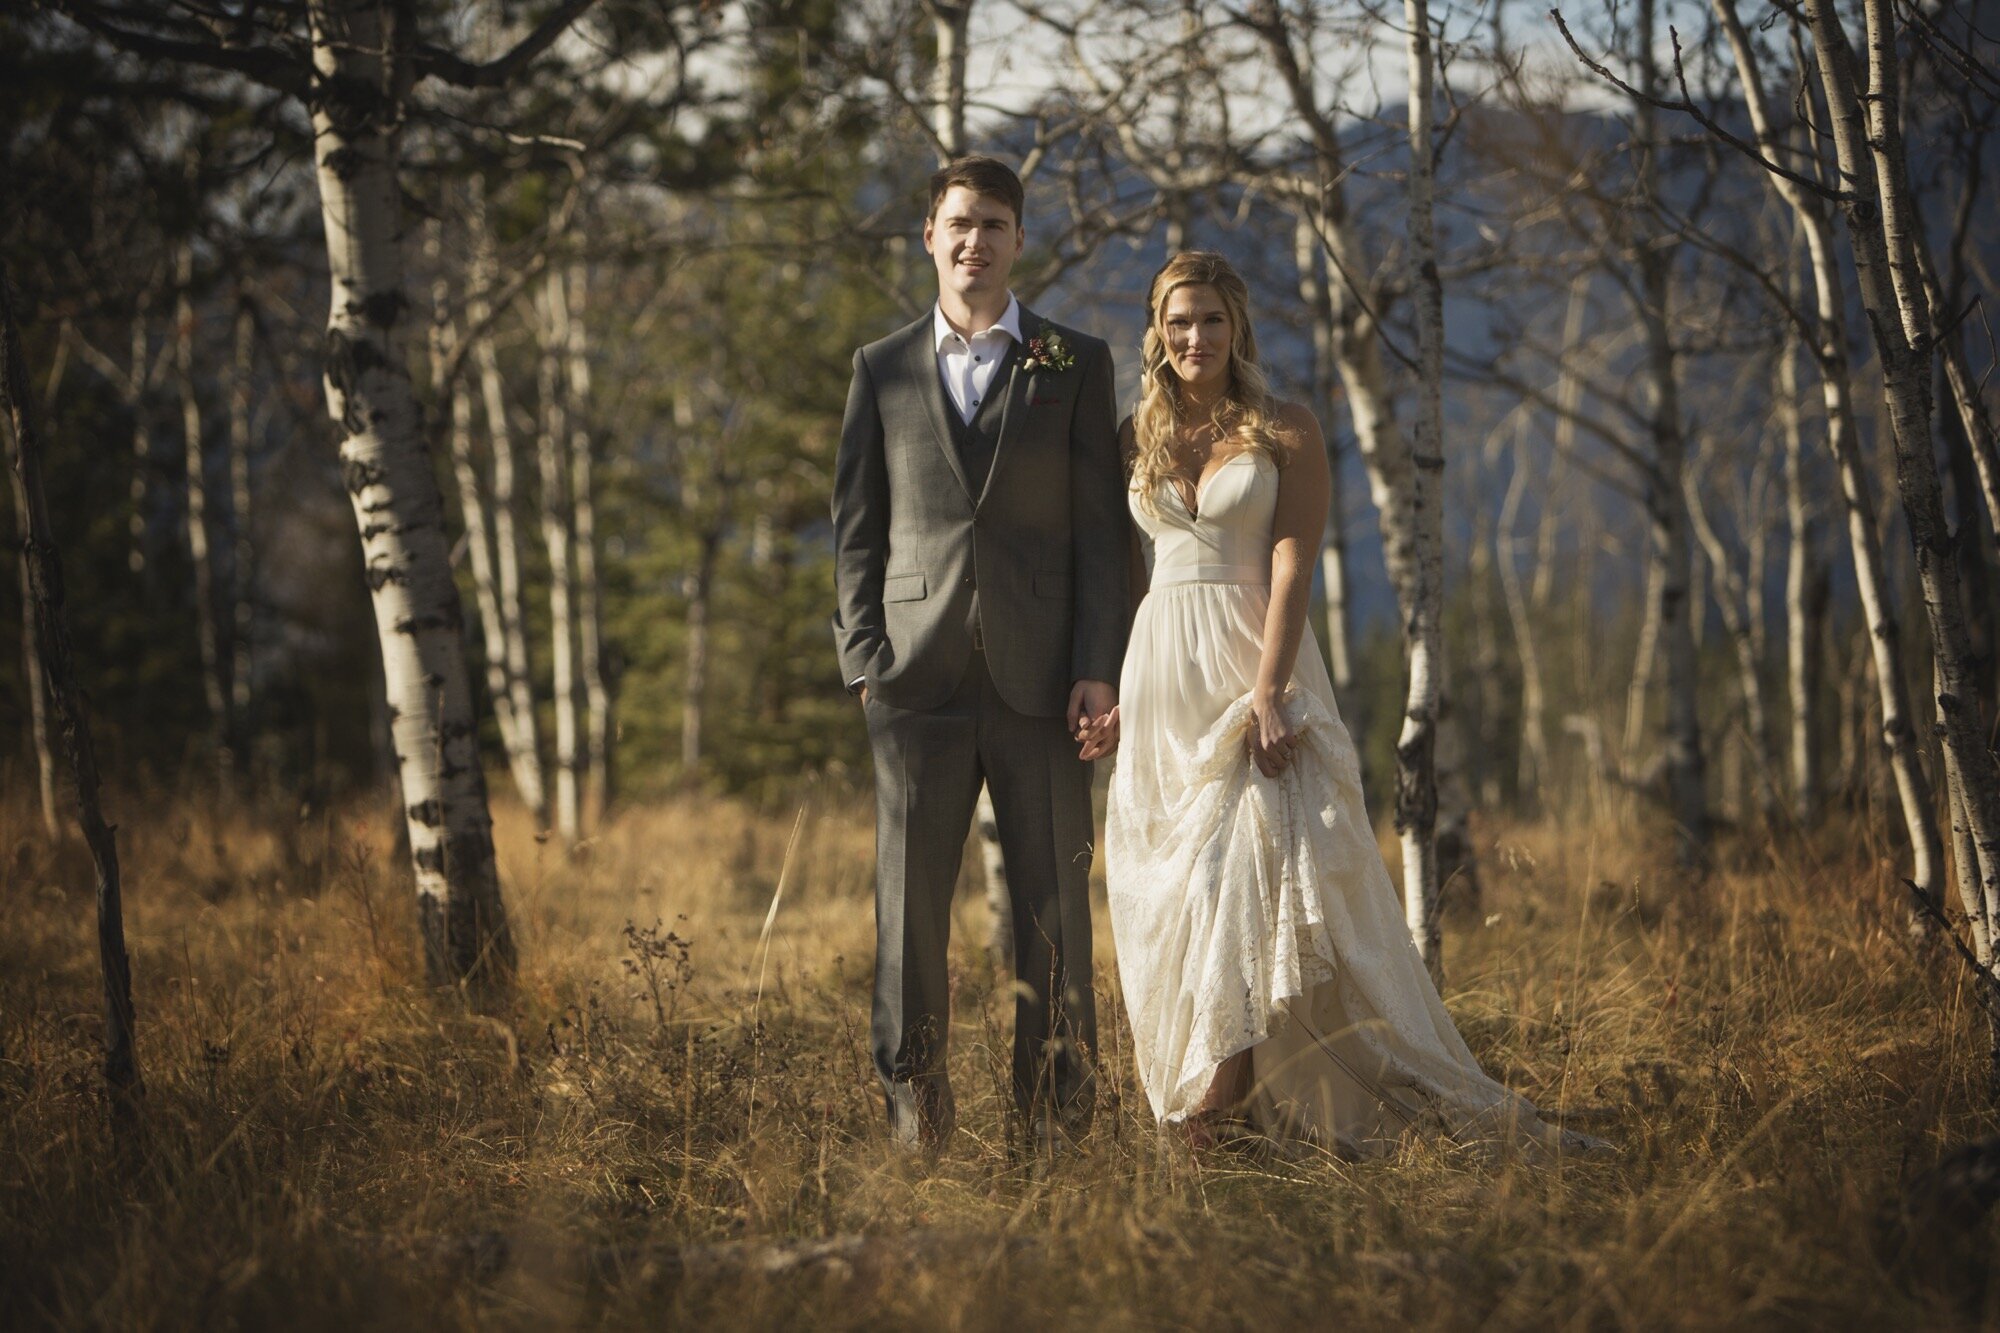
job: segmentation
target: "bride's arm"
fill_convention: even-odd
[[[1318,422],[1309,408],[1286,402],[1277,409],[1280,438],[1288,459],[1280,473],[1271,558],[1271,593],[1252,705],[1255,723],[1251,739],[1252,756],[1265,776],[1273,776],[1288,763],[1296,740],[1279,704],[1294,669],[1306,626],[1313,568],[1323,537],[1331,490],[1330,471]]]

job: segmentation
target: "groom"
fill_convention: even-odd
[[[1088,878],[1092,844],[1091,766],[1078,758],[1078,735],[1113,707],[1127,627],[1128,520],[1116,436],[1112,362],[1106,344],[1033,315],[1009,291],[1009,274],[1024,245],[1022,184],[1011,168],[989,157],[963,157],[933,175],[923,239],[938,272],[938,303],[913,324],[858,351],[838,450],[832,503],[838,607],[832,622],[845,684],[861,699],[873,751],[877,804],[877,959],[871,1041],[895,1144],[936,1150],[954,1128],[954,1102],[945,1067],[949,998],[946,959],[953,888],[982,780],[993,798],[1015,924],[1016,1026],[1012,1077],[1015,1102],[1040,1134],[1082,1129],[1093,1106],[1095,1033]]]

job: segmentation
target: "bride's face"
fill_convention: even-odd
[[[1184,384],[1190,387],[1206,387],[1225,382],[1229,374],[1233,328],[1228,311],[1215,287],[1205,284],[1189,284],[1176,287],[1168,296],[1161,318],[1170,367]]]

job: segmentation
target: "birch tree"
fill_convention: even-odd
[[[376,618],[417,886],[419,917],[430,975],[437,981],[497,979],[513,970],[513,946],[496,876],[485,785],[462,643],[462,615],[450,568],[442,508],[397,330],[409,303],[400,248],[399,113],[415,76],[406,27],[362,0],[316,0],[310,14],[317,96],[312,105],[315,151],[332,283],[325,380],[329,412],[343,433],[339,454],[361,537]]]
[[[615,728],[612,697],[604,655],[602,589],[598,568],[594,466],[595,433],[591,427],[591,379],[586,320],[588,268],[581,260],[572,259],[567,270],[567,336],[564,343],[565,388],[570,404],[569,468],[574,525],[580,673],[586,708],[585,746],[590,787],[595,792],[597,817],[602,821],[615,796]]]
[[[1638,271],[1639,297],[1634,303],[1643,332],[1650,402],[1650,446],[1645,490],[1649,532],[1649,587],[1655,598],[1665,674],[1667,775],[1682,863],[1696,865],[1706,858],[1708,838],[1705,767],[1699,712],[1699,678],[1689,574],[1689,518],[1684,487],[1685,445],[1669,310],[1672,252],[1650,221],[1659,201],[1660,143],[1652,97],[1658,85],[1654,0],[1638,0],[1634,53],[1641,95],[1634,101],[1635,198],[1638,232],[1633,239],[1631,259]]]
[[[1685,97],[1671,105],[1755,159],[1789,196],[1825,198],[1841,206],[1857,281],[1881,372],[1899,492],[1908,526],[1934,654],[1934,685],[1947,781],[1947,805],[1964,824],[1959,881],[1961,897],[1977,942],[1984,926],[1983,986],[1991,982],[1993,926],[2000,917],[2000,763],[1986,746],[1979,723],[1970,639],[1934,453],[1932,379],[1938,353],[1938,329],[1921,251],[1920,229],[1905,156],[1896,14],[1887,0],[1866,0],[1862,8],[1865,42],[1859,55],[1849,43],[1842,19],[1830,0],[1806,0],[1801,9],[1811,48],[1808,61],[1825,108],[1826,131],[1834,150],[1839,188],[1829,189],[1787,165],[1772,136],[1760,124],[1755,145],[1743,142]],[[1732,0],[1715,0],[1743,79],[1748,104],[1763,100],[1751,46]],[[1915,880],[1919,920],[1936,920],[1941,883]],[[2000,1013],[1996,1012],[1991,1071],[1993,1094],[2000,1097]],[[1803,222],[1815,209],[1797,209]]]
[[[1527,416],[1521,416],[1514,436],[1511,472],[1496,525],[1496,563],[1521,669],[1521,732],[1516,784],[1517,802],[1531,811],[1543,806],[1542,787],[1550,775],[1545,686],[1533,609],[1520,571],[1518,515],[1530,479]]]
[[[458,376],[450,374],[447,366],[460,335],[451,316],[454,303],[441,224],[433,224],[426,246],[434,267],[429,354],[432,386],[444,422],[484,649],[486,681],[502,743],[518,790],[540,824],[538,767],[523,772],[524,739],[521,730],[534,724],[517,711],[517,696],[510,686],[505,622],[502,614],[490,509],[482,489],[474,449],[474,413],[471,393]]]
[[[1708,558],[1713,599],[1719,609],[1735,662],[1749,760],[1758,808],[1768,816],[1772,791],[1767,760],[1768,710],[1762,678],[1762,652],[1757,626],[1763,612],[1752,590],[1761,583],[1765,566],[1752,540],[1745,543],[1752,548],[1741,562],[1712,520],[1703,491],[1704,474],[1712,459],[1709,449],[1699,447],[1684,477],[1686,509],[1695,534]]]
[[[1404,621],[1408,688],[1403,725],[1397,744],[1398,769],[1396,825],[1402,844],[1406,923],[1434,979],[1441,982],[1440,871],[1437,856],[1437,715],[1441,705],[1443,541],[1441,472],[1445,464],[1442,438],[1443,314],[1433,215],[1435,183],[1432,32],[1427,0],[1404,0],[1410,94],[1408,105],[1410,263],[1414,272],[1417,343],[1417,406],[1411,444],[1411,496],[1416,581]]]
[[[1928,779],[1923,768],[1900,646],[1900,630],[1881,546],[1872,480],[1862,455],[1848,350],[1847,308],[1827,190],[1805,173],[1788,168],[1767,173],[1772,187],[1788,206],[1805,241],[1816,310],[1805,319],[1807,344],[1820,378],[1826,439],[1841,485],[1857,591],[1867,625],[1880,709],[1882,735],[1912,851],[1912,880],[1928,901],[1941,901],[1944,879],[1943,844]],[[1796,135],[1784,133],[1771,108],[1757,53],[1733,0],[1712,0],[1740,77],[1744,102],[1762,158],[1773,165],[1802,160]]]
[[[1813,711],[1821,675],[1818,660],[1828,585],[1818,547],[1817,507],[1809,488],[1798,376],[1800,341],[1796,327],[1788,321],[1778,355],[1776,408],[1783,448],[1788,544],[1786,571],[1786,675],[1789,700],[1789,762],[1792,817],[1802,827],[1812,827],[1818,816],[1820,790],[1820,745]],[[1786,246],[1787,293],[1797,298],[1795,245]]]
[[[1448,881],[1476,900],[1478,882],[1461,804],[1439,809],[1440,787],[1449,792],[1454,784],[1437,772],[1438,729],[1449,724],[1437,623],[1442,563],[1438,473],[1444,463],[1426,418],[1428,395],[1438,392],[1425,372],[1423,334],[1419,333],[1417,445],[1396,420],[1393,391],[1381,352],[1383,285],[1365,281],[1382,267],[1365,246],[1347,200],[1348,162],[1331,109],[1323,102],[1310,65],[1310,32],[1302,46],[1292,27],[1301,20],[1272,3],[1257,3],[1231,13],[1231,20],[1256,35],[1305,131],[1312,166],[1311,179],[1295,183],[1325,255],[1330,312],[1329,341],[1382,530],[1385,562],[1401,615],[1407,677],[1404,723],[1398,738],[1397,823],[1404,850],[1404,894],[1412,934],[1430,967],[1437,968],[1438,889]],[[1418,211],[1429,209],[1432,190],[1431,33],[1417,33],[1405,13],[1412,84],[1410,125],[1412,233],[1423,228]],[[1422,289],[1437,281],[1435,246],[1427,230],[1422,259],[1413,262],[1422,325]]]
[[[930,99],[930,129],[937,142],[941,164],[966,153],[967,45],[974,0],[921,0],[922,10],[929,20],[934,49]]]
[[[549,568],[549,612],[555,736],[555,829],[565,841],[574,843],[581,835],[581,734],[576,656],[575,578],[569,450],[568,407],[562,360],[566,350],[568,314],[561,270],[552,265],[544,276],[537,304],[539,408],[536,453],[540,481],[541,530]]]
[[[491,469],[490,488],[496,611],[501,638],[504,694],[508,697],[512,728],[507,756],[516,787],[539,829],[548,827],[550,811],[533,682],[533,659],[526,627],[517,515],[517,451],[493,329],[495,311],[490,308],[490,295],[498,285],[498,265],[488,216],[486,185],[476,178],[469,183],[468,220],[471,257],[466,312],[474,371],[477,377]]]
[[[174,12],[141,12],[95,0],[51,0],[54,6],[101,39],[144,57],[218,70],[302,103],[308,111],[331,287],[323,385],[362,545],[390,708],[427,970],[434,981],[486,988],[512,973],[513,946],[498,884],[462,638],[462,620],[437,485],[399,331],[412,304],[401,249],[400,138],[417,85],[431,79],[471,89],[502,87],[550,47],[592,1],[561,0],[507,53],[481,64],[420,39],[409,11],[370,0],[311,0],[299,9],[247,13],[224,40],[197,18]]]
[[[1324,627],[1329,674],[1350,727],[1358,734],[1364,729],[1352,690],[1354,680],[1351,597],[1342,481],[1343,455],[1338,432],[1325,430],[1331,488],[1327,526],[1320,551],[1320,567],[1325,599]],[[1301,305],[1312,323],[1311,407],[1323,422],[1333,422],[1338,372],[1332,350],[1333,317],[1324,257],[1308,209],[1294,210],[1294,256]]]
[[[1937,677],[1935,694],[1952,800],[1967,825],[1975,864],[1959,868],[1969,916],[1974,905],[1983,908],[1989,940],[2000,917],[2000,765],[1980,730],[1967,625],[1933,451],[1931,382],[1938,335],[1919,256],[1919,227],[1907,173],[1896,46],[1897,19],[1887,0],[1865,0],[1866,97],[1862,95],[1841,19],[1828,0],[1808,0],[1805,6],[1844,192],[1843,202],[1861,295],[1882,370],[1896,456],[1896,472],[1931,632]],[[1992,1068],[1995,1095],[2000,1095],[2000,1037],[1996,1037]]]
[[[184,444],[187,542],[193,580],[197,639],[204,700],[207,709],[211,755],[218,765],[218,775],[229,770],[228,697],[225,689],[215,592],[217,581],[212,557],[203,412],[195,379],[195,343],[196,321],[192,291],[194,276],[193,242],[184,239],[176,249],[174,326],[172,334],[176,386],[180,403]]]
[[[151,576],[153,569],[149,516],[154,463],[153,426],[149,396],[173,347],[169,341],[155,360],[148,327],[150,292],[141,292],[130,317],[127,354],[123,365],[87,340],[73,324],[64,326],[64,340],[115,389],[131,420],[130,453],[131,476],[127,492],[127,567],[135,574]]]

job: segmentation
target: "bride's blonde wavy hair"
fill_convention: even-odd
[[[1164,308],[1173,291],[1183,286],[1208,285],[1217,292],[1231,321],[1230,382],[1209,417],[1219,433],[1215,452],[1259,451],[1280,467],[1285,461],[1275,430],[1276,405],[1258,360],[1257,344],[1250,320],[1248,287],[1226,257],[1210,251],[1183,251],[1170,258],[1154,277],[1148,293],[1148,328],[1143,342],[1141,398],[1133,416],[1134,438],[1131,483],[1150,512],[1160,482],[1176,474],[1171,447],[1178,429],[1193,422],[1182,401],[1180,379],[1170,363]],[[1224,450],[1231,440],[1236,448]]]

